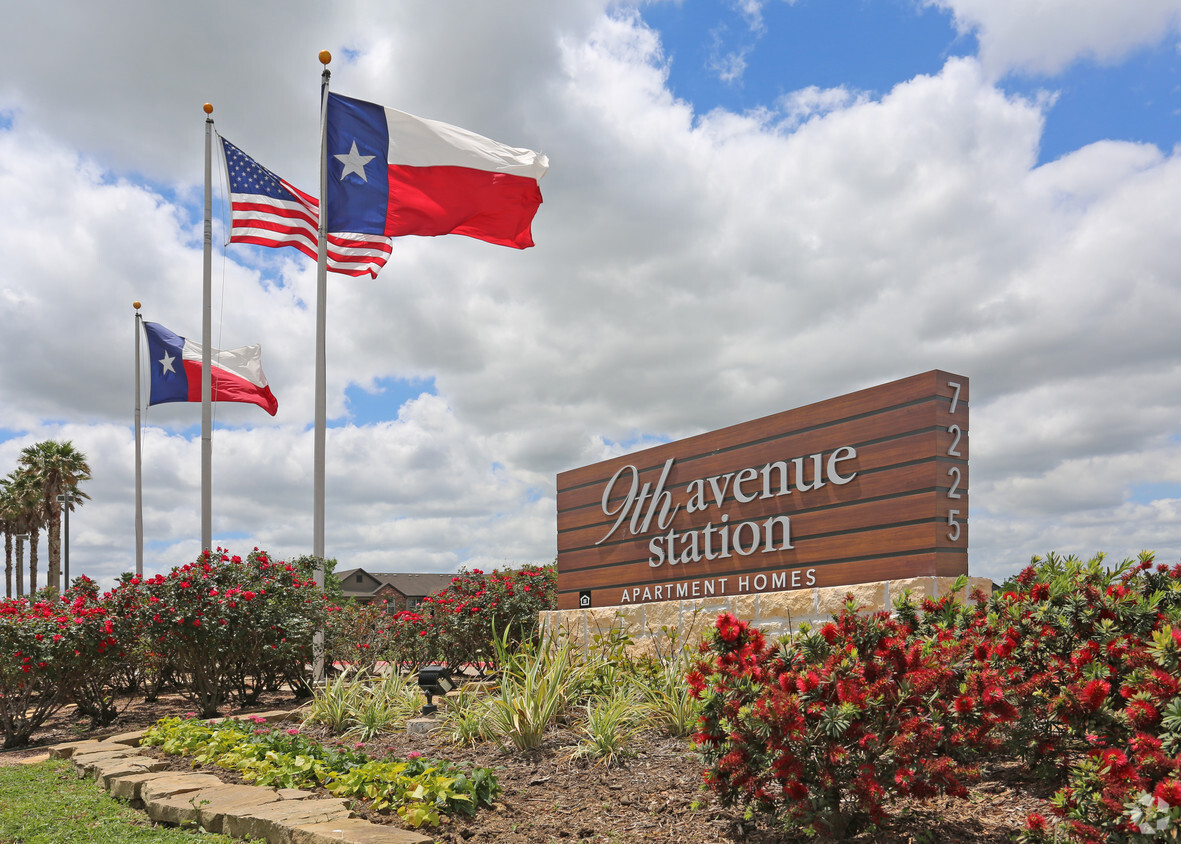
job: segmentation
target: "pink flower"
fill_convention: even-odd
[[[423,754],[418,751],[411,751],[406,754],[406,760],[412,760],[416,759],[421,758]]]

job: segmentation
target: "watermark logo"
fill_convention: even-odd
[[[1143,835],[1155,836],[1163,834],[1170,826],[1173,814],[1171,805],[1147,792],[1143,792],[1137,801],[1127,804],[1128,816]]]

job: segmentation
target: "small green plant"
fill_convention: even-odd
[[[696,728],[701,710],[699,701],[695,699],[685,678],[696,665],[694,651],[681,641],[679,630],[661,627],[661,637],[652,637],[655,642],[666,641],[669,648],[657,652],[649,661],[648,670],[635,672],[632,676],[632,684],[640,695],[642,708],[648,722],[674,737],[683,737],[692,734]]]
[[[312,701],[307,705],[307,713],[303,721],[304,725],[315,724],[322,725],[332,732],[339,734],[349,728],[352,716],[356,709],[362,686],[346,669],[334,678],[328,678],[323,687],[315,690]]]
[[[442,813],[474,814],[478,806],[489,806],[501,787],[489,768],[458,766],[446,761],[427,760],[417,753],[404,760],[378,760],[359,752],[327,747],[300,733],[298,729],[253,729],[236,720],[212,723],[166,717],[145,732],[143,744],[160,746],[165,753],[193,758],[195,764],[212,764],[239,772],[246,781],[259,785],[282,788],[307,788],[322,786],[338,796],[369,798],[378,811],[393,809],[411,826],[438,825]]]
[[[573,683],[575,663],[572,647],[569,641],[558,643],[552,636],[538,644],[527,643],[515,652],[510,652],[508,633],[494,641],[497,661],[502,666],[499,677],[499,692],[489,700],[487,724],[495,740],[503,746],[510,744],[519,750],[534,750],[541,746],[545,730],[566,712],[570,702],[569,693]]]
[[[586,703],[586,721],[582,728],[584,737],[571,754],[575,757],[591,757],[609,767],[626,757],[634,756],[634,752],[628,748],[628,743],[643,729],[638,720],[642,712],[635,699],[626,693],[619,693],[609,697],[592,699]]]
[[[473,745],[491,738],[487,724],[489,705],[489,698],[476,692],[461,689],[457,694],[447,696],[441,699],[442,729],[449,741],[457,745]]]

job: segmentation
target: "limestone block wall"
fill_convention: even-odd
[[[829,620],[843,608],[847,595],[852,594],[863,611],[870,612],[893,609],[893,601],[908,591],[916,601],[926,597],[939,598],[949,593],[955,577],[916,577],[833,587],[815,587],[808,589],[657,602],[597,608],[543,611],[540,620],[544,631],[565,635],[584,649],[598,636],[607,635],[614,629],[622,630],[632,638],[633,648],[640,652],[658,651],[670,631],[679,631],[682,641],[695,642],[705,629],[713,624],[718,614],[728,612],[755,625],[771,638],[796,631],[804,621],[814,626]],[[992,582],[986,578],[969,578],[968,586],[955,597],[965,602],[978,587],[986,596],[992,592]]]

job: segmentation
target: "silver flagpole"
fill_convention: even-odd
[[[201,550],[212,550],[212,498],[211,487],[212,421],[211,403],[212,387],[211,336],[212,326],[211,283],[212,263],[212,141],[213,121],[208,115],[205,123],[205,143],[204,176],[205,187],[204,204],[203,304],[202,407],[202,432],[201,437],[202,523]],[[213,107],[209,102],[202,107],[206,114],[211,115]]]
[[[141,382],[140,342],[142,317],[139,311],[141,304],[138,300],[132,303],[136,311],[135,316],[135,397],[134,412],[135,434],[135,513],[136,575],[142,578],[143,570],[143,542],[141,432]]]
[[[315,388],[314,453],[313,478],[313,555],[318,558],[314,578],[318,588],[323,590],[325,579],[322,561],[325,555],[325,450],[326,428],[326,370],[327,214],[327,113],[330,73],[328,66],[331,60],[330,51],[320,51],[319,58],[324,67],[322,74],[320,177],[318,234]],[[325,674],[323,646],[324,638],[323,631],[316,631],[313,643],[313,680],[318,683],[323,681]]]

